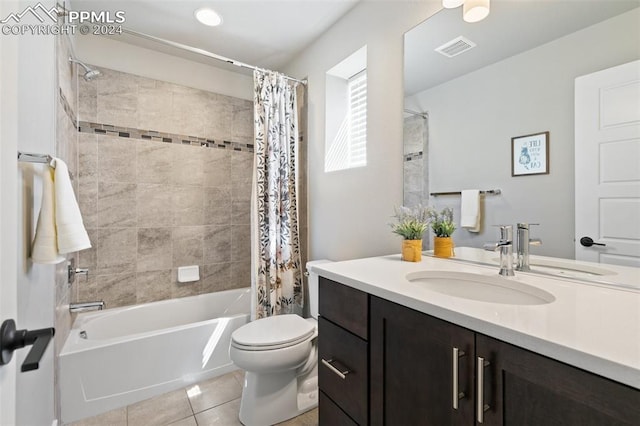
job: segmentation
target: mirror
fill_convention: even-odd
[[[481,227],[478,233],[459,228],[454,234],[455,246],[482,247],[483,243],[498,239],[498,232],[492,225],[513,224],[517,222],[540,223],[531,230],[531,238],[541,238],[543,245],[531,248],[532,254],[575,259],[574,156],[574,82],[577,77],[640,59],[640,2],[636,0],[563,0],[536,1],[492,0],[490,16],[478,23],[470,24],[463,22],[461,9],[444,9],[405,34],[405,66],[404,203],[411,206],[419,202],[439,208],[452,207],[459,224],[461,196],[457,195],[429,196],[433,193],[459,192],[464,189],[501,190],[501,194],[481,196]],[[549,173],[529,176],[512,176],[512,138],[548,132]],[[436,52],[437,48],[457,39],[452,51],[465,50],[451,58]]]

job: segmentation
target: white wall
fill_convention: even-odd
[[[75,52],[78,59],[84,62],[98,67],[102,66],[119,71],[170,82],[186,86],[244,99],[253,100],[253,80],[252,76],[229,71],[189,60],[125,43],[113,39],[97,36],[87,36],[79,35],[74,38]]]
[[[502,195],[485,197],[484,228],[480,234],[472,234],[465,230],[457,230],[454,235],[457,246],[481,246],[483,242],[497,239],[498,231],[489,225],[522,222],[541,223],[532,229],[532,236],[543,239],[543,247],[532,247],[532,252],[566,258],[574,258],[574,81],[576,77],[631,61],[640,57],[640,11],[637,9],[448,82],[408,98],[406,106],[411,109],[429,112],[429,157],[430,191],[456,191],[467,188],[502,189]],[[510,138],[550,130],[550,175],[511,177]],[[440,197],[430,200],[440,207],[446,205],[452,206],[459,219],[460,197]]]
[[[325,258],[339,260],[400,252],[401,239],[390,232],[389,225],[395,207],[402,203],[403,53],[403,33],[440,9],[441,1],[362,1],[343,18],[289,64],[284,71],[298,78],[308,77],[309,143],[308,177],[309,193],[309,259]],[[367,45],[368,110],[367,117],[367,166],[358,168],[328,173],[324,173],[325,131],[325,72],[364,45]]]
[[[11,39],[2,41],[1,91],[2,95],[2,119],[1,123],[3,174],[1,182],[2,228],[2,296],[12,300],[3,300],[3,320],[13,316],[18,329],[36,329],[54,326],[54,308],[55,274],[53,266],[34,266],[27,258],[41,196],[39,180],[32,172],[43,165],[22,164],[16,167],[16,149],[29,152],[54,153],[56,84],[55,79],[55,36],[34,35],[4,36]],[[32,347],[26,347],[15,352],[10,366],[1,366],[2,398],[3,411],[0,418],[1,424],[50,425],[54,419],[54,377],[53,346],[51,342],[44,355],[37,370],[21,373],[20,367]],[[31,4],[25,1],[3,3],[1,16],[20,11]],[[4,309],[5,304],[12,301],[16,302],[12,312]],[[43,1],[46,7],[54,7],[54,1]],[[9,376],[16,370],[15,382]]]

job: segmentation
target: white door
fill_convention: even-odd
[[[575,84],[575,205],[576,259],[597,262],[640,267],[640,60],[577,78]],[[589,238],[596,244],[590,245]]]
[[[17,273],[16,268],[17,210],[13,201],[17,199],[17,170],[16,163],[17,141],[17,94],[16,90],[17,72],[16,64],[17,58],[17,40],[12,37],[0,36],[0,95],[0,322],[10,318],[17,319]],[[16,362],[14,358],[9,364],[0,366],[0,425],[11,425],[16,424]],[[0,17],[6,16],[9,12],[10,5],[0,0]]]

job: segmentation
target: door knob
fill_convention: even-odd
[[[606,246],[606,244],[602,243],[597,243],[593,241],[593,239],[587,236],[585,236],[580,239],[580,241],[581,245],[585,247],[590,247],[594,245],[599,246]]]

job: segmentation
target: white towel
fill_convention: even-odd
[[[74,252],[85,249],[90,248],[91,244],[88,235],[84,226],[80,210],[73,191],[67,166],[61,159],[54,159],[55,163],[55,214],[58,248],[58,252],[62,254]]]
[[[461,226],[471,232],[479,232],[480,230],[481,217],[480,202],[480,191],[476,189],[471,190],[465,190],[461,191]]]
[[[65,260],[58,252],[55,218],[55,206],[54,181],[53,170],[47,166],[42,174],[42,201],[37,223],[34,241],[32,247],[31,258],[34,263],[49,264],[55,264]]]

